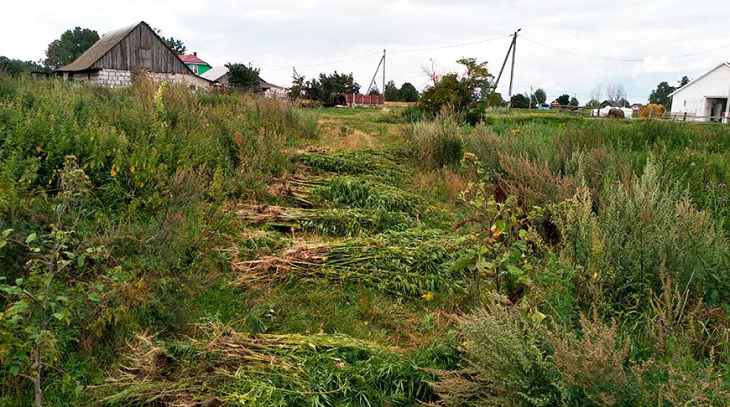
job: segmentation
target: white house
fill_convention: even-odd
[[[709,121],[720,121],[728,123],[730,116],[730,63],[726,62],[718,66],[670,94],[672,101],[671,115],[676,120]]]

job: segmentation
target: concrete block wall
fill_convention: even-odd
[[[132,72],[124,70],[102,69],[91,79],[96,84],[109,87],[117,87],[130,86],[132,83]]]

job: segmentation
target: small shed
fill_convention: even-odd
[[[66,80],[81,81],[103,86],[116,87],[132,85],[133,75],[144,73],[156,80],[165,80],[175,83],[183,84],[195,88],[207,88],[211,82],[195,74],[159,36],[145,21],[113,31],[104,35],[76,60],[69,64],[59,68],[55,72]]]

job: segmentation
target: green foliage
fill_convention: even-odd
[[[512,108],[521,108],[525,109],[530,107],[530,99],[526,96],[522,94],[517,94],[512,96],[510,104]]]
[[[540,105],[544,104],[547,100],[547,96],[545,91],[541,88],[538,88],[534,93],[533,95],[537,104]]]
[[[33,393],[25,378],[39,383],[48,405],[89,405],[84,387],[116,360],[114,349],[134,331],[145,329],[179,331],[191,320],[185,303],[206,279],[200,277],[221,270],[226,261],[219,249],[228,230],[229,220],[219,208],[226,198],[260,195],[266,182],[291,165],[283,150],[305,135],[313,135],[310,117],[303,123],[301,114],[280,103],[241,95],[195,94],[185,88],[140,81],[130,88],[114,90],[80,86],[58,81],[38,81],[0,77],[0,227],[0,267],[2,271],[0,310],[0,404],[27,405]]]
[[[568,94],[564,94],[560,96],[555,100],[562,106],[566,106],[570,105],[570,102],[571,98]]]
[[[446,293],[461,292],[466,280],[465,269],[457,262],[459,250],[474,243],[471,236],[457,237],[446,235],[441,231],[429,229],[413,229],[400,232],[388,232],[375,236],[322,244],[293,247],[276,256],[263,257],[257,260],[234,263],[233,268],[240,272],[239,283],[245,286],[299,280],[329,279],[333,281],[345,283],[362,283],[394,296],[432,298],[434,292],[439,290]]]
[[[69,64],[76,59],[96,42],[100,38],[97,31],[85,28],[76,27],[72,30],[68,30],[63,33],[60,38],[53,41],[49,44],[46,53],[46,58],[44,62],[46,66],[54,68]]]
[[[304,83],[304,94],[308,99],[320,101],[324,106],[333,106],[341,102],[339,96],[346,94],[357,94],[360,90],[360,85],[354,81],[353,73],[347,74],[335,72],[331,74],[320,73],[318,79],[314,78]]]
[[[509,309],[494,301],[484,309],[476,312],[462,320],[460,328],[464,336],[462,346],[468,366],[463,372],[450,372],[442,374],[442,380],[436,384],[436,390],[446,406],[477,405],[497,405],[538,406],[561,405],[564,397],[560,375],[551,359],[544,343],[543,333],[539,323],[515,310]]]
[[[366,150],[358,150],[354,151],[343,151],[329,154],[311,153],[302,154],[297,157],[298,161],[315,170],[344,174],[359,175],[376,175],[391,180],[399,178],[402,174],[402,170],[392,155],[382,151]]]
[[[409,193],[391,185],[374,182],[360,177],[338,176],[325,181],[313,188],[312,196],[319,202],[340,207],[367,208],[374,210],[394,212],[401,212],[411,215],[418,215],[422,212],[423,200],[417,195]]]
[[[418,101],[419,93],[415,86],[409,82],[404,82],[399,91],[399,100],[406,102],[414,102]]]
[[[465,67],[466,72],[463,76],[456,73],[449,73],[442,76],[430,87],[424,91],[419,102],[419,107],[433,117],[445,109],[452,109],[458,113],[465,111],[485,99],[490,89],[492,75],[487,71],[486,62],[479,62],[473,58],[464,58],[456,61]]]
[[[703,298],[710,303],[727,302],[726,292],[730,284],[728,277],[714,271],[727,268],[730,260],[730,246],[708,215],[695,209],[689,199],[670,186],[664,186],[658,177],[656,165],[650,162],[641,177],[628,184],[608,187],[595,214],[592,209],[593,202],[589,193],[585,190],[573,200],[566,203],[559,223],[564,253],[586,272],[585,280],[598,287],[603,298],[616,310],[646,308],[645,296],[660,291],[662,274],[667,273],[694,298]]]
[[[11,59],[4,56],[0,56],[0,73],[9,74],[7,75],[16,76],[22,73],[28,73],[32,71],[45,71],[44,67],[37,63],[32,61],[24,61],[16,59]]]
[[[385,90],[384,94],[386,102],[387,101],[399,101],[400,99],[400,92],[397,86],[394,81],[390,80],[385,86]]]
[[[436,120],[431,122],[417,122],[408,127],[406,134],[408,146],[414,151],[416,157],[423,166],[434,168],[450,167],[453,168],[457,167],[463,157],[464,147],[464,142],[462,136],[463,131],[454,116],[445,114],[441,116]]]
[[[255,92],[259,90],[260,82],[260,68],[253,67],[251,63],[247,65],[239,63],[229,63],[225,65],[228,70],[228,82],[231,87],[248,91]]]
[[[658,84],[656,89],[652,91],[649,97],[650,103],[657,104],[664,106],[666,110],[671,110],[671,106],[672,100],[669,95],[681,87],[689,83],[689,79],[686,75],[678,82],[678,86],[673,86],[669,85],[666,81],[663,81]]]
[[[432,400],[433,396],[427,383],[431,376],[420,370],[405,356],[368,342],[355,340],[339,335],[258,335],[254,337],[217,324],[200,327],[201,337],[184,341],[162,341],[146,336],[139,336],[129,349],[123,369],[99,389],[99,401],[106,405],[146,405],[152,402],[174,403],[183,400],[211,403],[281,406],[298,405],[315,405],[320,406],[353,405],[359,406],[408,404],[415,400]],[[200,376],[201,369],[210,373]]]

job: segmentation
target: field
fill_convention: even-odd
[[[41,393],[46,405],[289,406],[525,405],[728,405],[730,401],[730,188],[730,127],[651,121],[609,121],[541,113],[488,114],[484,122],[470,127],[445,114],[432,121],[409,122],[398,105],[382,109],[300,109],[246,95],[192,94],[184,89],[141,81],[130,89],[112,90],[0,77],[0,401],[0,405],[27,406]]]

